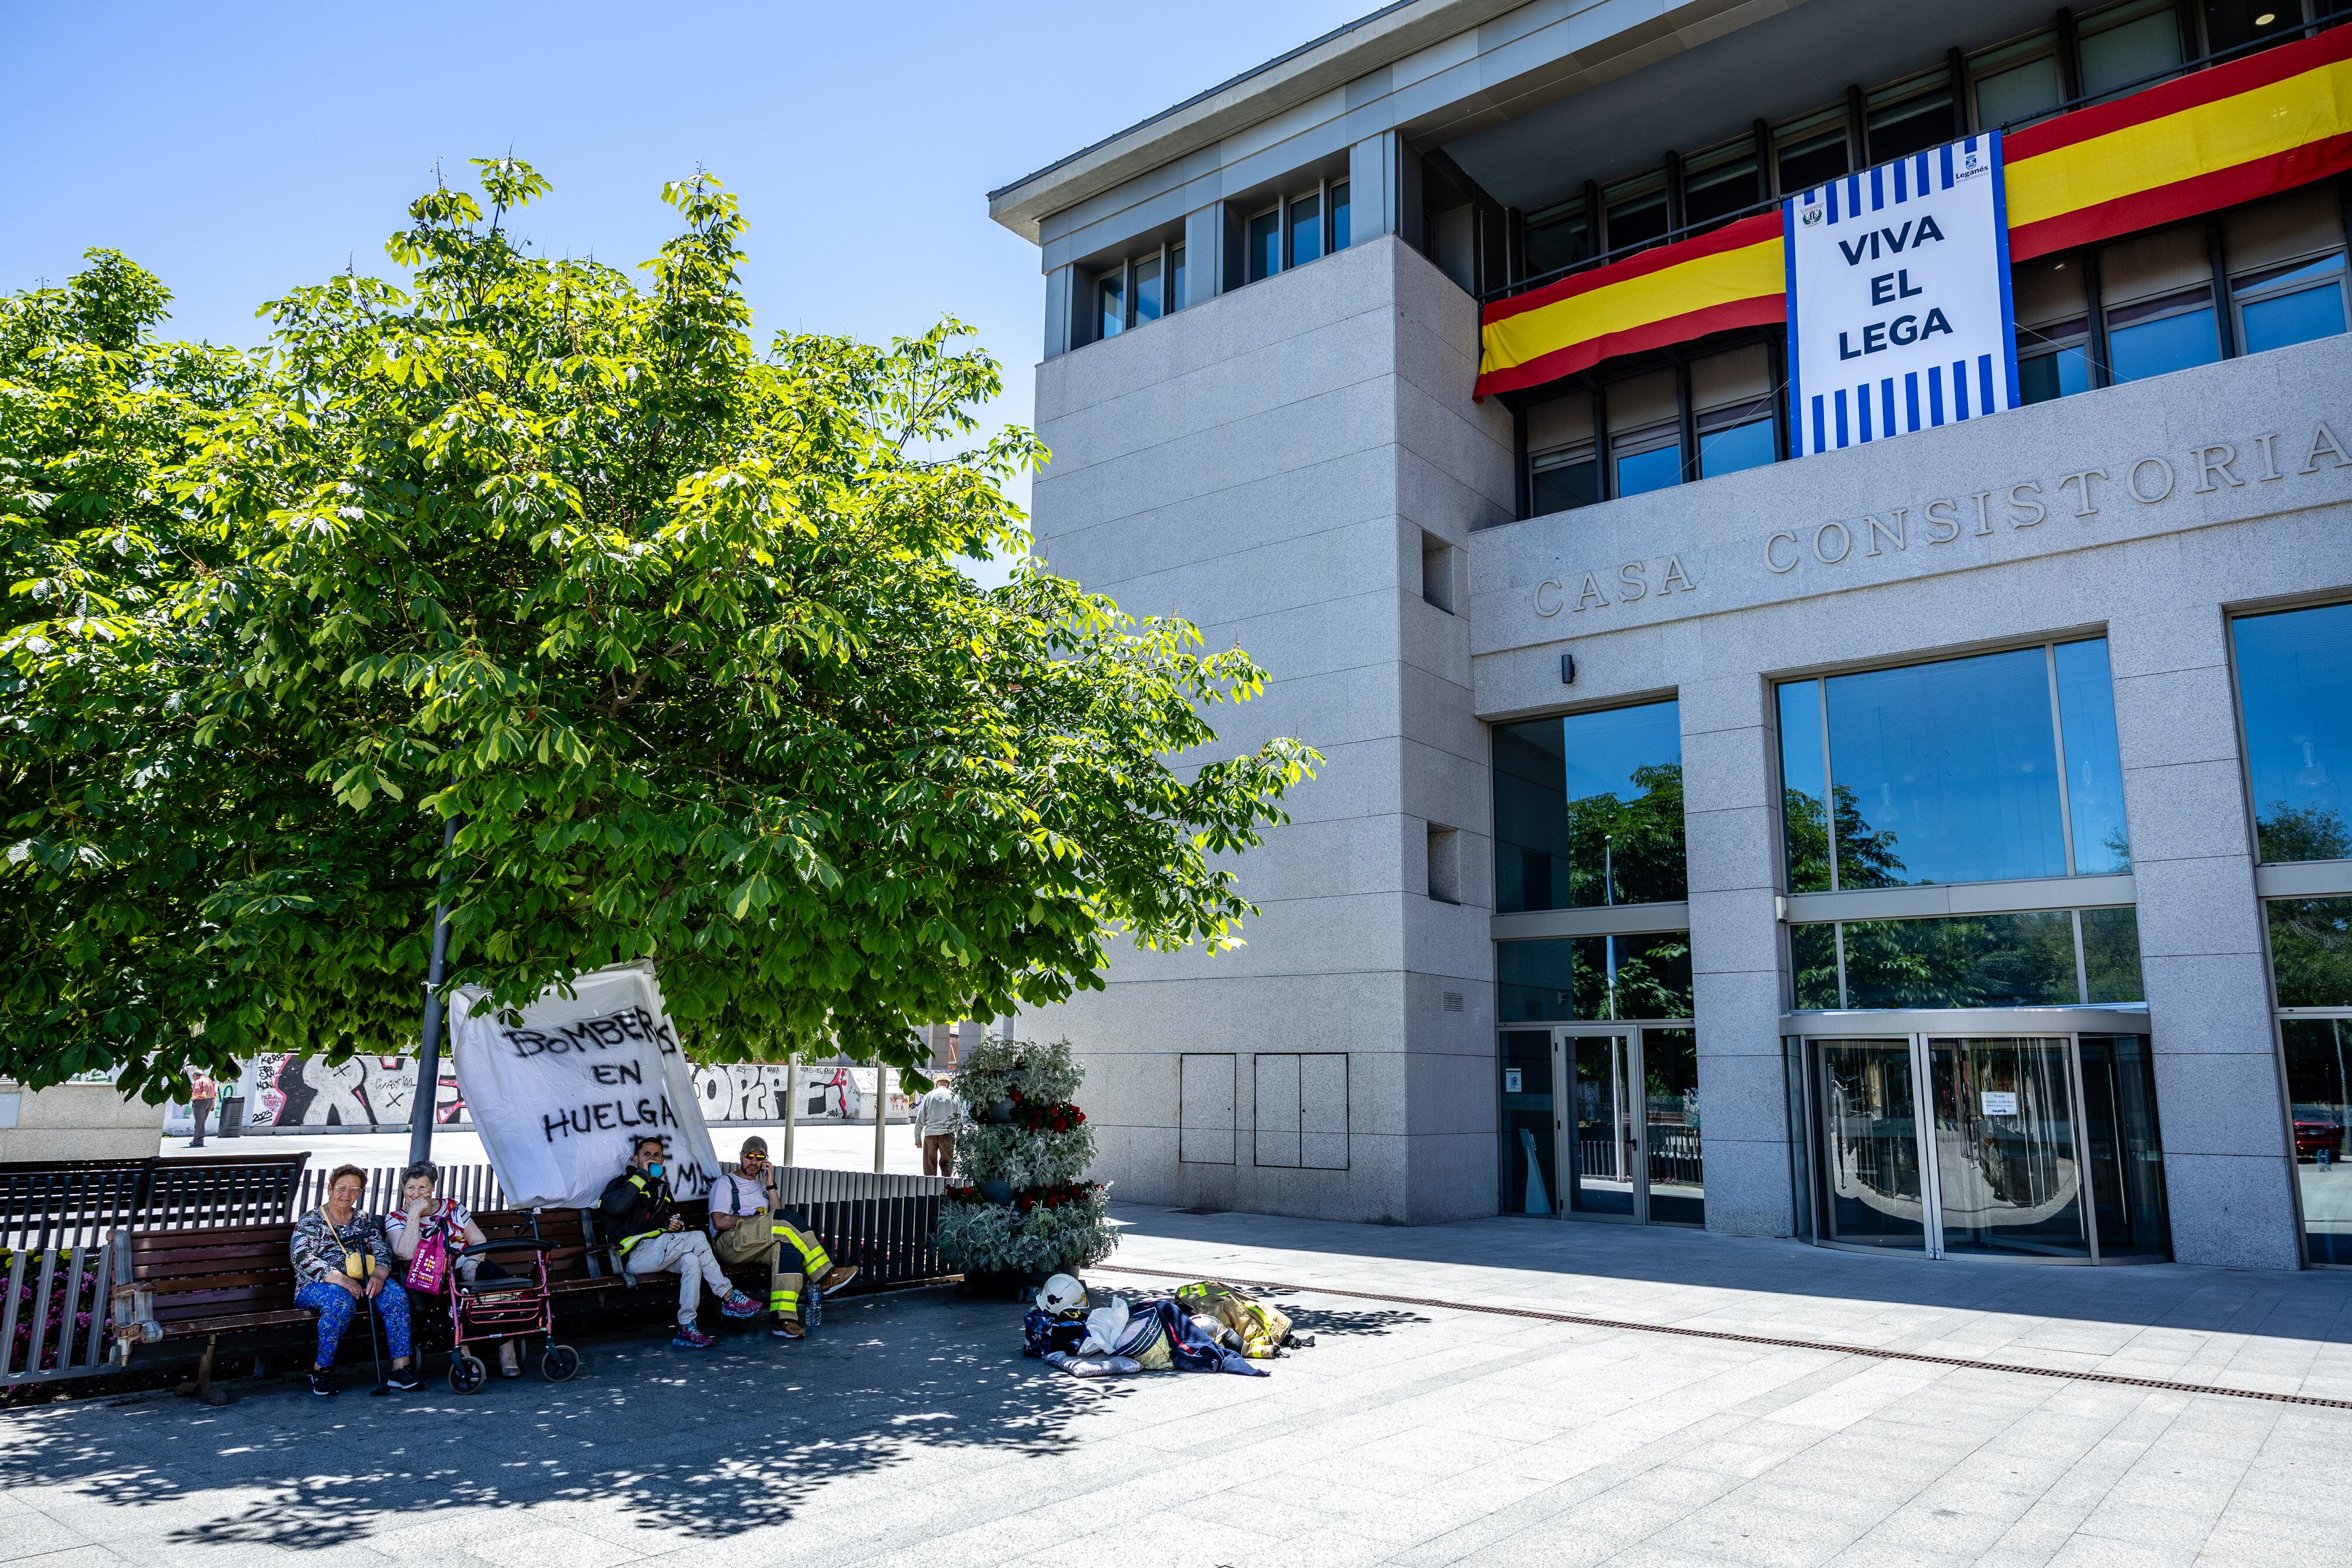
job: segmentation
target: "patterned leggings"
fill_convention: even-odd
[[[297,1305],[318,1311],[316,1366],[331,1365],[341,1341],[361,1307],[360,1301],[337,1284],[322,1281],[303,1284],[294,1295]],[[411,1351],[411,1333],[407,1291],[395,1281],[390,1281],[373,1299],[376,1313],[382,1322],[389,1355],[395,1360],[407,1357]]]

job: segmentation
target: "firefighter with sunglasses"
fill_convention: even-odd
[[[857,1275],[857,1267],[834,1264],[802,1214],[780,1205],[764,1139],[754,1134],[743,1142],[735,1171],[720,1176],[709,1195],[714,1251],[724,1265],[765,1261],[771,1272],[769,1308],[772,1317],[772,1335],[791,1341],[803,1337],[806,1303],[803,1289],[818,1295],[837,1292]]]

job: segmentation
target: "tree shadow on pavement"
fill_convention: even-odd
[[[1021,1354],[1017,1308],[926,1291],[840,1301],[809,1340],[785,1346],[759,1334],[729,1338],[714,1352],[681,1352],[648,1335],[586,1343],[584,1370],[572,1384],[496,1380],[470,1399],[433,1383],[417,1395],[369,1398],[363,1376],[330,1402],[292,1383],[254,1389],[236,1405],[214,1411],[158,1396],[131,1404],[87,1401],[24,1413],[0,1430],[0,1490],[43,1489],[114,1509],[165,1509],[182,1521],[158,1538],[173,1546],[265,1545],[299,1550],[341,1544],[425,1524],[452,1509],[516,1510],[566,1501],[599,1504],[636,1526],[715,1541],[788,1521],[827,1485],[946,1446],[1008,1458],[1060,1454],[1076,1446],[1072,1417],[1142,1390],[1077,1382]],[[205,1493],[265,1489],[226,1517],[205,1518]]]
[[[1276,1303],[1291,1322],[1294,1331],[1318,1338],[1385,1334],[1405,1326],[1424,1324],[1433,1321],[1421,1313],[1402,1310],[1313,1307],[1288,1301]]]

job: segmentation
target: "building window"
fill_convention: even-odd
[[[2232,626],[2239,698],[2260,860],[2270,863],[2352,860],[2352,832],[2347,832],[2343,782],[2352,765],[2352,602],[2238,618]]]
[[[1329,212],[1329,249],[1334,252],[1347,248],[1351,243],[1351,193],[1349,182],[1333,183],[1327,191]]]
[[[1562,1022],[1688,1019],[1693,1016],[1691,956],[1687,932],[1670,932],[1508,941],[1496,944],[1498,1020],[1506,1024],[1537,1021]]]
[[[1183,308],[1184,246],[1175,246],[1156,249],[1110,266],[1096,275],[1096,339],[1107,339]]]
[[[1981,54],[1969,62],[1978,130],[1991,131],[2042,114],[2066,100],[2063,78],[2055,30],[2047,30]]]
[[[1522,233],[1522,254],[1526,277],[1536,278],[1592,258],[1596,253],[1591,217],[1581,198],[1533,213],[1525,219]]]
[[[1664,172],[1656,171],[1612,184],[1603,191],[1603,209],[1605,215],[1605,242],[1611,255],[1664,236],[1670,231],[1668,200]]]
[[[1748,137],[1691,155],[1684,171],[1684,221],[1686,227],[1728,217],[1764,200],[1754,138]]]
[[[1497,851],[1496,910],[1505,913],[1679,902],[1686,897],[1678,703],[1668,701],[1494,727],[1493,747]],[[1681,1017],[1683,1013],[1648,1013],[1647,1017]]]
[[[1958,122],[1958,101],[1948,68],[1939,68],[1875,90],[1865,98],[1869,163],[1882,163],[1943,144],[1961,134]]]
[[[1839,104],[1784,123],[1774,131],[1775,156],[1778,168],[1778,191],[1784,195],[1811,189],[1852,171],[1848,110]]]
[[[2126,872],[2130,865],[2105,643],[2090,640],[1785,684],[1779,687],[1786,871],[1793,893]]]
[[[2161,72],[2176,69],[2183,63],[2179,22],[2174,0],[2134,0],[2084,17],[2076,26],[2083,95],[2093,97],[2107,94]]]
[[[1247,277],[1254,283],[1281,271],[1281,212],[1278,206],[1249,218],[1247,228]]]
[[[1690,367],[1690,385],[1697,444],[1697,474],[1702,479],[1768,465],[1780,458],[1771,359],[1764,344],[1758,344],[1695,361]]]
[[[1314,193],[1292,200],[1287,205],[1289,266],[1299,266],[1318,258],[1323,253],[1323,217],[1320,193]]]
[[[1795,1005],[1800,1009],[2050,1006],[2137,1002],[2145,999],[2134,908],[2119,907],[1962,916],[1821,923],[1790,926],[1790,950]]]
[[[1680,395],[1676,375],[1670,370],[1661,370],[1609,385],[1604,395],[1609,428],[1612,497],[1630,497],[1680,484],[1684,469]]]

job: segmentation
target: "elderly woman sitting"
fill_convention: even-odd
[[[466,1247],[484,1244],[488,1239],[467,1207],[457,1198],[441,1198],[437,1194],[438,1168],[428,1161],[411,1165],[404,1174],[402,1206],[385,1218],[394,1253],[404,1261],[414,1258],[420,1244],[436,1236],[452,1254]],[[497,1263],[476,1258],[457,1260],[457,1268],[468,1281],[481,1275],[499,1279],[507,1273]],[[501,1375],[509,1378],[521,1375],[517,1341],[500,1340],[499,1353]]]
[[[333,1396],[338,1391],[333,1364],[340,1343],[357,1312],[371,1307],[382,1322],[392,1369],[387,1386],[404,1393],[421,1386],[412,1362],[407,1296],[404,1289],[390,1288],[392,1245],[381,1218],[357,1210],[367,1183],[364,1171],[346,1164],[330,1174],[327,1202],[297,1223],[289,1248],[297,1281],[296,1303],[318,1311],[317,1348],[310,1383],[314,1396]]]

